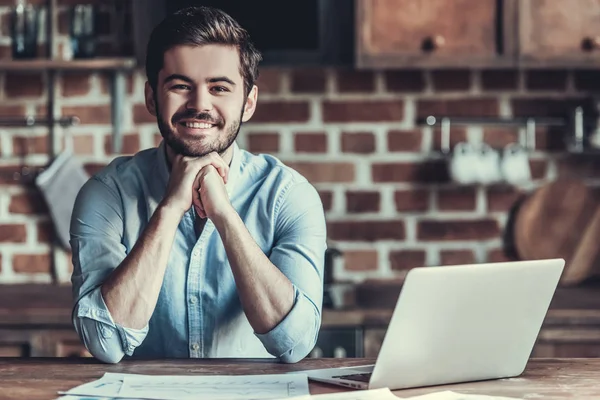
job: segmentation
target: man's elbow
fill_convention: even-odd
[[[94,349],[94,346],[89,346],[88,351],[97,359],[102,362],[110,364],[116,364],[120,362],[124,356],[124,352],[112,351],[107,351],[100,349]]]
[[[83,318],[78,321],[80,323],[75,325],[81,340],[86,348],[94,358],[105,363],[116,364],[123,358],[125,354],[121,346],[119,335],[115,334],[108,338],[101,338],[100,328],[97,322],[86,318]]]

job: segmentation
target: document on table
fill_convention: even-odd
[[[291,399],[294,400],[362,400],[400,400],[387,388],[383,389],[361,390],[355,390],[347,392],[304,396]]]
[[[406,400],[519,400],[518,398],[508,397],[493,396],[473,394],[464,394],[458,393],[451,391],[444,391],[408,398],[403,398]]]
[[[276,399],[303,396],[309,394],[308,379],[305,374],[251,375],[173,376],[122,374],[106,373],[101,379],[79,386],[61,394],[73,396],[91,396],[101,398],[154,399],[160,400],[208,398],[212,400],[264,399]]]

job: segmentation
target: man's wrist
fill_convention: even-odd
[[[210,218],[214,224],[217,229],[219,229],[229,223],[233,221],[237,218],[240,218],[233,206],[229,205],[217,213]]]

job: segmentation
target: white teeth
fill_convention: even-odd
[[[208,123],[192,122],[187,122],[186,121],[185,126],[189,128],[204,129],[208,129],[212,127],[212,125]]]

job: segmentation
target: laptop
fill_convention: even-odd
[[[359,389],[391,388],[391,390],[519,376],[524,371],[566,262],[562,259],[543,260],[493,263],[470,265],[414,268],[408,272],[375,364],[365,366],[301,371],[313,380]]]

